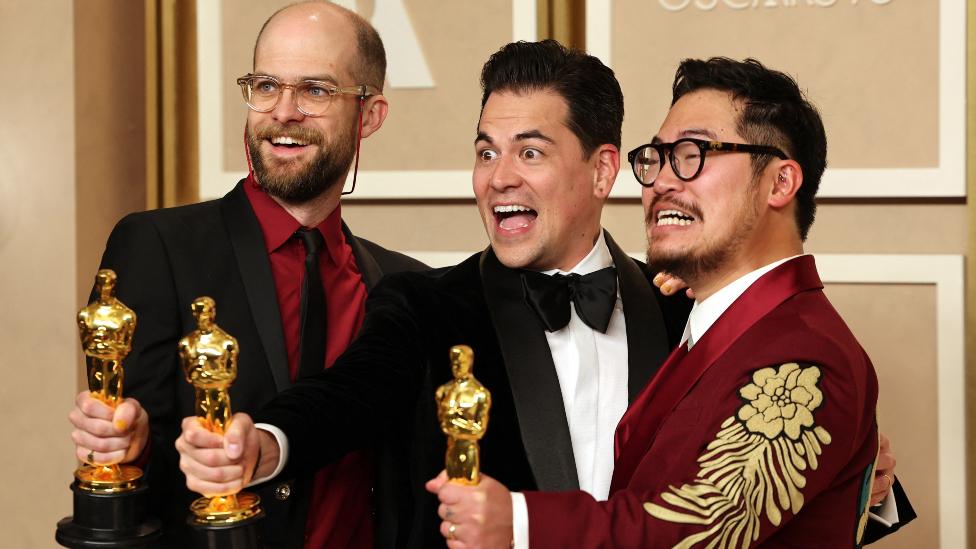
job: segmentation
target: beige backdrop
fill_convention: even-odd
[[[17,481],[0,495],[0,525],[4,547],[53,548],[54,522],[70,513],[70,474],[75,465],[66,414],[82,380],[73,315],[85,301],[107,232],[120,216],[144,205],[144,122],[141,3],[124,0],[6,0],[0,3],[0,73],[17,75],[0,128],[0,276],[7,313],[0,325],[0,359],[6,379],[0,386],[0,432],[6,452],[5,472]],[[935,91],[913,76],[911,87],[890,79],[878,84],[871,70],[882,47],[895,52],[902,75],[931,75],[933,11],[914,7],[936,3],[892,0],[911,15],[883,20],[901,39],[878,43],[855,36],[879,24],[877,17],[815,35],[786,21],[775,27],[776,32],[808,37],[809,46],[773,53],[771,64],[784,67],[803,59],[794,71],[823,109],[828,123],[851,122],[847,138],[830,135],[834,164],[896,166],[933,164]],[[922,517],[880,547],[931,547],[938,539],[937,429],[935,288],[930,284],[829,284],[828,293],[874,359],[881,384],[880,418],[899,458],[898,471]],[[420,32],[433,35],[431,67],[436,83],[456,87],[458,98],[438,99],[442,110],[401,108],[407,96],[393,96],[404,118],[394,118],[364,151],[364,164],[376,170],[405,153],[404,165],[467,170],[478,99],[476,76],[486,54],[509,39],[510,2],[451,2],[452,17],[478,17],[485,25],[454,26],[451,18],[415,17]],[[822,204],[807,249],[818,253],[891,254],[965,254],[972,243],[966,227],[973,222],[973,207],[962,200],[832,200]],[[362,200],[344,204],[343,214],[356,233],[400,250],[474,251],[485,245],[484,232],[471,200],[390,201]],[[628,121],[659,119],[673,61],[647,72],[657,84],[641,84],[635,71],[620,70],[628,100]],[[615,200],[606,208],[604,223],[627,250],[643,247],[640,206],[634,199]],[[236,61],[227,62],[224,93],[238,101],[231,78],[249,70],[250,42],[263,15],[280,2],[266,0],[242,17],[235,48]],[[623,19],[615,7],[614,19],[647,23],[614,39],[617,52],[627,40],[653,61],[654,25],[633,15]],[[834,67],[851,65],[862,79],[849,86],[859,101],[850,103],[823,78]],[[705,26],[697,34],[668,36],[668,41],[689,43],[688,55],[712,53],[714,27]],[[228,107],[227,131],[237,140],[243,113],[238,103]],[[221,153],[229,170],[239,166],[239,149],[232,145]],[[625,147],[647,136],[628,124]],[[744,26],[734,37],[749,45],[751,29]],[[406,1],[411,9],[430,9],[434,2]],[[431,139],[428,130],[435,122],[444,139]],[[865,57],[848,55],[851,47],[874,53]],[[868,136],[894,136],[881,147]],[[739,56],[753,52],[744,46],[727,52]]]
[[[8,87],[0,133],[0,282],[5,313],[0,321],[0,358],[4,379],[0,386],[0,435],[3,439],[5,474],[12,484],[0,492],[0,528],[3,532],[3,545],[11,547],[53,547],[54,525],[69,507],[71,473],[75,465],[65,417],[76,390],[76,355],[73,343],[75,303],[75,108],[73,92],[73,24],[70,0],[0,2],[0,73],[14,76],[18,84]]]
[[[720,6],[708,11],[694,8],[694,3],[680,12],[667,12],[657,0],[613,0],[612,63],[629,98],[627,119],[623,141],[636,144],[647,142],[668,109],[673,74],[680,58],[722,55],[735,58],[756,57],[766,65],[792,74],[821,108],[830,143],[829,166],[837,168],[930,167],[938,165],[938,77],[939,1],[895,1],[886,5],[840,0],[827,9],[804,2],[774,8],[734,10]],[[665,0],[664,4],[677,6],[685,3]]]

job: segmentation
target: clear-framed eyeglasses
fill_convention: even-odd
[[[634,175],[640,185],[651,188],[664,167],[664,160],[666,155],[676,177],[683,181],[689,181],[697,177],[703,169],[707,152],[716,152],[762,154],[774,156],[785,160],[789,157],[778,148],[770,146],[704,140],[692,138],[683,138],[670,143],[653,143],[641,145],[628,153],[628,160],[632,167]]]
[[[250,109],[263,113],[272,111],[278,104],[285,89],[290,88],[298,110],[306,116],[314,117],[324,115],[337,97],[341,95],[353,96],[362,99],[380,93],[375,87],[367,85],[340,87],[328,82],[316,80],[305,80],[295,83],[284,83],[274,76],[248,74],[237,79],[237,83],[241,88],[245,102]]]

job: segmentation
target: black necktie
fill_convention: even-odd
[[[295,235],[303,241],[306,253],[305,258],[305,270],[301,294],[300,358],[297,379],[311,376],[323,370],[325,361],[326,314],[324,290],[318,264],[319,251],[324,243],[324,239],[318,229],[303,229],[297,231]]]
[[[564,275],[559,274],[549,275],[531,271],[523,271],[521,276],[525,299],[528,305],[536,312],[548,331],[555,332],[566,326],[570,319],[570,301],[575,305],[577,314],[586,325],[602,333],[606,333],[616,300],[617,286],[616,270],[613,266],[585,275],[574,274]]]

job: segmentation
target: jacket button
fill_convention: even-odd
[[[274,492],[276,499],[283,501],[289,498],[291,493],[291,489],[289,484],[280,484],[275,488]]]

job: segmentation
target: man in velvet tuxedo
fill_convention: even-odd
[[[651,265],[683,277],[697,297],[681,342],[623,416],[615,433],[615,460],[609,500],[601,501],[584,492],[525,491],[531,547],[749,547],[753,546],[850,547],[861,544],[879,445],[875,410],[878,386],[871,362],[823,293],[812,255],[804,255],[802,246],[814,217],[814,197],[826,163],[826,137],[820,117],[791,78],[755,62],[716,58],[684,61],[677,71],[672,108],[653,142],[633,150],[628,157],[643,191]],[[486,475],[476,488],[452,484],[442,474],[428,485],[439,496],[442,533],[468,547],[505,547],[513,537],[513,496],[503,484]],[[900,516],[902,525],[914,516]]]
[[[382,93],[386,57],[378,34],[356,14],[324,2],[287,7],[271,17],[262,30],[254,51],[254,74],[239,79],[248,105],[248,152],[255,168],[248,177],[221,199],[188,206],[129,215],[117,224],[108,241],[101,266],[118,272],[117,296],[139,315],[132,351],[125,362],[125,401],[114,412],[82,392],[71,415],[78,459],[96,463],[137,462],[146,468],[153,512],[164,520],[166,547],[179,547],[192,494],[185,487],[174,445],[182,418],[193,413],[194,389],[184,378],[177,354],[177,341],[196,327],[189,304],[200,295],[216,299],[216,323],[240,341],[238,375],[230,390],[233,411],[253,411],[292,384],[301,369],[321,370],[333,362],[355,335],[364,315],[365,295],[385,273],[424,268],[420,263],[352,235],[341,219],[339,198],[361,135],[366,138],[381,127],[388,109]],[[372,548],[372,461],[359,453],[318,471],[310,470],[253,488],[262,499],[264,541],[273,547],[331,546]],[[325,302],[306,306],[306,292],[317,276],[322,279]],[[317,310],[325,315],[317,328],[308,314]]]
[[[612,467],[614,425],[679,338],[689,304],[683,297],[665,299],[651,288],[643,265],[627,256],[600,227],[601,210],[618,173],[623,98],[614,74],[594,57],[548,42],[507,44],[488,61],[483,72],[483,108],[475,137],[473,187],[491,246],[453,268],[389,276],[371,293],[361,334],[331,369],[280,394],[254,418],[279,429],[280,444],[265,430],[252,429],[249,416],[237,415],[225,439],[199,429],[196,421],[186,421],[178,444],[190,488],[222,490],[242,483],[256,465],[258,478],[272,473],[276,464],[286,463],[286,472],[310,470],[357,448],[376,447],[382,455],[376,489],[378,546],[426,548],[441,545],[436,499],[422,485],[444,467],[446,441],[437,419],[434,390],[452,378],[449,349],[463,343],[474,349],[473,375],[493,394],[490,426],[481,442],[481,470],[521,489],[582,490],[606,498]]]

